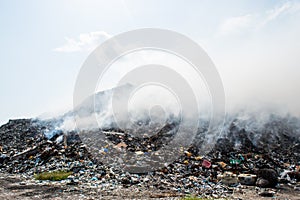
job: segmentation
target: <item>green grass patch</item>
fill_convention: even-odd
[[[37,180],[45,180],[58,181],[66,179],[68,176],[72,174],[72,172],[64,171],[55,171],[53,172],[45,172],[33,175],[35,176],[33,177]]]

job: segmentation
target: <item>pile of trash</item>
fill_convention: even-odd
[[[214,148],[205,155],[200,155],[199,146],[204,141],[195,141],[188,149],[184,149],[178,159],[158,170],[141,173],[130,173],[123,170],[114,160],[119,158],[111,158],[111,163],[108,165],[95,159],[89,152],[76,131],[66,132],[57,129],[57,122],[34,119],[11,120],[0,127],[0,172],[19,174],[32,178],[36,173],[60,170],[70,171],[73,173],[63,183],[69,185],[89,185],[107,190],[113,190],[120,187],[129,187],[133,185],[149,188],[154,188],[187,194],[195,194],[217,198],[230,196],[236,188],[246,186],[256,186],[260,188],[275,188],[280,184],[291,184],[295,189],[299,189],[300,175],[300,141],[293,129],[285,123],[284,119],[273,120],[264,124],[264,129],[259,129],[260,133],[247,129],[247,127],[235,120],[231,121],[226,132],[220,136]],[[102,132],[114,147],[138,154],[159,149],[172,135],[168,133],[176,128],[176,124],[168,124],[157,134],[146,139],[133,137],[128,131],[114,129],[110,130],[96,130]],[[268,192],[263,191],[261,195],[270,196],[274,195],[272,191]],[[103,145],[102,153],[104,154],[111,150]]]

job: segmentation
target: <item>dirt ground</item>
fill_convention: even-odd
[[[62,199],[134,199],[181,199],[187,195],[185,195],[168,191],[159,191],[152,189],[133,186],[128,188],[122,188],[109,191],[102,191],[97,188],[90,188],[83,186],[74,186],[63,184],[59,182],[38,182],[31,180],[25,180],[21,175],[0,174],[0,199],[6,199],[10,200],[15,199],[47,199],[51,200]],[[241,188],[233,188],[233,192],[228,199],[243,199],[247,200],[256,199],[263,199],[300,200],[300,191],[294,189],[294,187],[286,185],[283,185],[275,189],[272,189],[275,193],[273,197],[263,197],[258,194],[259,191],[253,186],[249,186]]]

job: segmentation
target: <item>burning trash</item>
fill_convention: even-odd
[[[170,192],[176,196],[191,194],[203,197],[224,198],[231,198],[235,190],[243,191],[250,190],[255,192],[257,187],[262,189],[255,193],[258,196],[276,196],[282,187],[289,187],[292,192],[296,192],[299,187],[299,168],[300,164],[299,139],[295,135],[291,127],[283,123],[284,119],[274,120],[265,124],[265,129],[256,134],[248,130],[236,121],[230,125],[226,133],[221,136],[213,149],[205,155],[201,155],[197,145],[204,143],[200,139],[191,144],[189,149],[179,148],[179,156],[173,163],[165,164],[163,168],[145,173],[129,173],[123,169],[122,163],[133,158],[127,157],[113,157],[113,152],[128,152],[138,159],[152,155],[161,156],[156,150],[162,147],[166,137],[173,137],[165,133],[158,136],[150,136],[138,138],[131,134],[134,130],[121,130],[113,128],[104,130],[96,130],[95,133],[103,133],[107,142],[98,150],[100,155],[107,158],[111,163],[103,163],[93,157],[89,152],[86,145],[81,140],[77,131],[64,131],[58,128],[57,121],[43,121],[36,119],[22,119],[18,120],[12,120],[0,127],[0,173],[18,174],[33,180],[36,174],[58,171],[65,171],[71,174],[66,179],[55,183],[70,187],[81,187],[86,194],[94,188],[104,191],[111,192],[121,188],[125,189],[136,187],[160,191]],[[176,125],[166,125],[163,130],[169,132],[176,128]],[[162,161],[157,159],[157,163]]]

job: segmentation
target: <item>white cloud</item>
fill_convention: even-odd
[[[277,6],[262,13],[256,13],[246,14],[241,16],[231,17],[227,19],[221,24],[219,28],[218,35],[240,34],[246,32],[250,30],[255,30],[259,29],[263,27],[272,21],[276,20],[279,17],[286,14],[287,15],[291,15],[297,13],[300,9],[300,2],[288,1],[283,4],[279,6]]]
[[[60,47],[54,49],[54,51],[61,52],[74,52],[91,51],[94,49],[105,40],[111,37],[112,36],[103,31],[95,31],[97,32],[84,33],[80,34],[76,39],[67,37],[65,38],[66,42],[65,44]]]
[[[227,19],[221,24],[220,29],[220,33],[221,35],[225,35],[234,33],[239,33],[244,30],[249,28],[252,26],[255,19],[255,16],[253,15],[247,14],[249,15],[245,15],[236,17],[232,17]]]
[[[276,18],[290,10],[294,6],[298,4],[294,4],[294,5],[290,2],[286,2],[286,3],[280,6],[278,6],[272,9],[266,11],[265,18],[263,22],[262,21],[261,26],[263,26],[271,21],[276,19]]]

